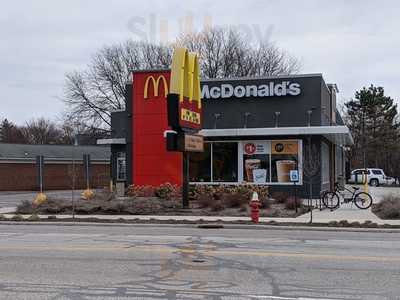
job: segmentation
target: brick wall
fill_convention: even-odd
[[[31,163],[2,163],[0,166],[0,191],[37,190],[36,178],[37,174],[36,165]],[[44,170],[44,190],[67,189],[71,189],[72,185],[72,164],[59,164],[45,163]],[[109,185],[110,175],[110,164],[91,164],[91,188],[97,188],[104,187]],[[82,164],[75,164],[76,184],[76,189],[82,189],[86,188],[83,166]]]

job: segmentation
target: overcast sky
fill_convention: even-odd
[[[192,26],[193,30],[199,30],[208,24],[238,26],[254,43],[259,39],[268,39],[302,60],[302,73],[322,73],[328,83],[337,83],[340,91],[339,98],[342,102],[352,97],[357,89],[372,84],[384,86],[387,94],[396,100],[400,100],[400,33],[400,1],[377,1],[320,1],[276,1],[256,0],[236,1],[231,0],[221,1],[184,1],[82,0],[14,0],[2,2],[0,13],[0,82],[1,102],[0,117],[6,117],[20,124],[31,118],[42,116],[54,119],[64,110],[62,99],[65,72],[77,69],[84,69],[94,51],[103,45],[124,41],[129,38],[138,40],[146,38],[156,42],[160,40],[159,24],[167,24],[169,29],[162,34],[162,41],[172,41],[178,33]]]

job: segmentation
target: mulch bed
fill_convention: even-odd
[[[32,206],[30,202],[24,202],[18,206],[17,214],[45,214],[49,215],[66,214],[72,214],[74,208],[75,214],[82,215],[170,215],[191,216],[195,215],[214,216],[249,216],[250,213],[248,205],[232,208],[224,208],[217,210],[214,208],[201,208],[199,204],[195,201],[190,202],[190,209],[182,209],[180,200],[168,200],[155,197],[139,197],[135,198],[109,199],[75,200],[73,208],[71,201],[63,199],[51,199],[37,207]],[[307,212],[307,208],[303,207],[299,208],[297,215],[295,210],[285,208],[285,204],[275,203],[272,200],[269,207],[260,210],[260,217],[295,217]]]
[[[399,220],[400,218],[400,199],[397,195],[389,194],[391,195],[386,195],[379,203],[373,204],[371,209],[373,213],[375,213],[380,219],[389,220]]]

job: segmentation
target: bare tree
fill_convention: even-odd
[[[254,44],[248,42],[241,32],[231,28],[218,27],[216,28],[208,29],[196,34],[187,34],[181,37],[177,40],[176,44],[187,47],[190,50],[199,53],[201,66],[202,76],[206,78],[231,77],[256,76],[271,76],[297,73],[300,69],[300,64],[299,60],[273,44],[267,42]]]
[[[66,75],[65,94],[64,100],[68,109],[67,118],[89,124],[90,127],[100,127],[107,129],[110,125],[110,111],[124,108],[125,89],[129,74],[133,70],[162,68],[166,69],[170,67],[173,48],[178,45],[186,46],[190,50],[199,52],[202,76],[206,78],[233,77],[260,75],[279,75],[299,72],[300,66],[299,61],[274,45],[266,43],[255,45],[248,43],[242,34],[237,30],[226,28],[214,28],[205,30],[196,34],[187,34],[178,38],[176,42],[169,45],[158,45],[142,42],[128,41],[122,44],[113,45],[102,48],[94,55],[86,70],[82,71],[74,71]]]
[[[170,48],[139,42],[127,41],[126,43],[109,46],[100,49],[93,57],[87,69],[81,72],[74,71],[66,75],[65,95],[64,101],[67,105],[68,110],[66,118],[81,123],[86,123],[91,127],[110,127],[110,111],[124,108],[124,101],[126,84],[131,70],[139,69],[166,68],[170,66],[171,56],[171,52]]]
[[[31,144],[55,144],[60,142],[60,136],[62,135],[61,131],[54,122],[44,118],[37,119],[33,119],[25,123],[27,124],[22,129],[22,130],[27,142]]]

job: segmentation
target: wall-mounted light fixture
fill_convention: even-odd
[[[307,120],[309,121],[307,121],[309,128],[311,125],[311,118],[313,111],[317,108],[313,107],[309,110],[307,110]]]
[[[281,112],[277,111],[275,113],[275,127],[279,127],[279,119],[280,113]]]
[[[214,129],[217,129],[217,122],[220,117],[221,117],[221,113],[215,113],[214,116]]]
[[[245,116],[244,128],[247,128],[248,117],[252,114],[249,112],[245,112],[244,116]]]

